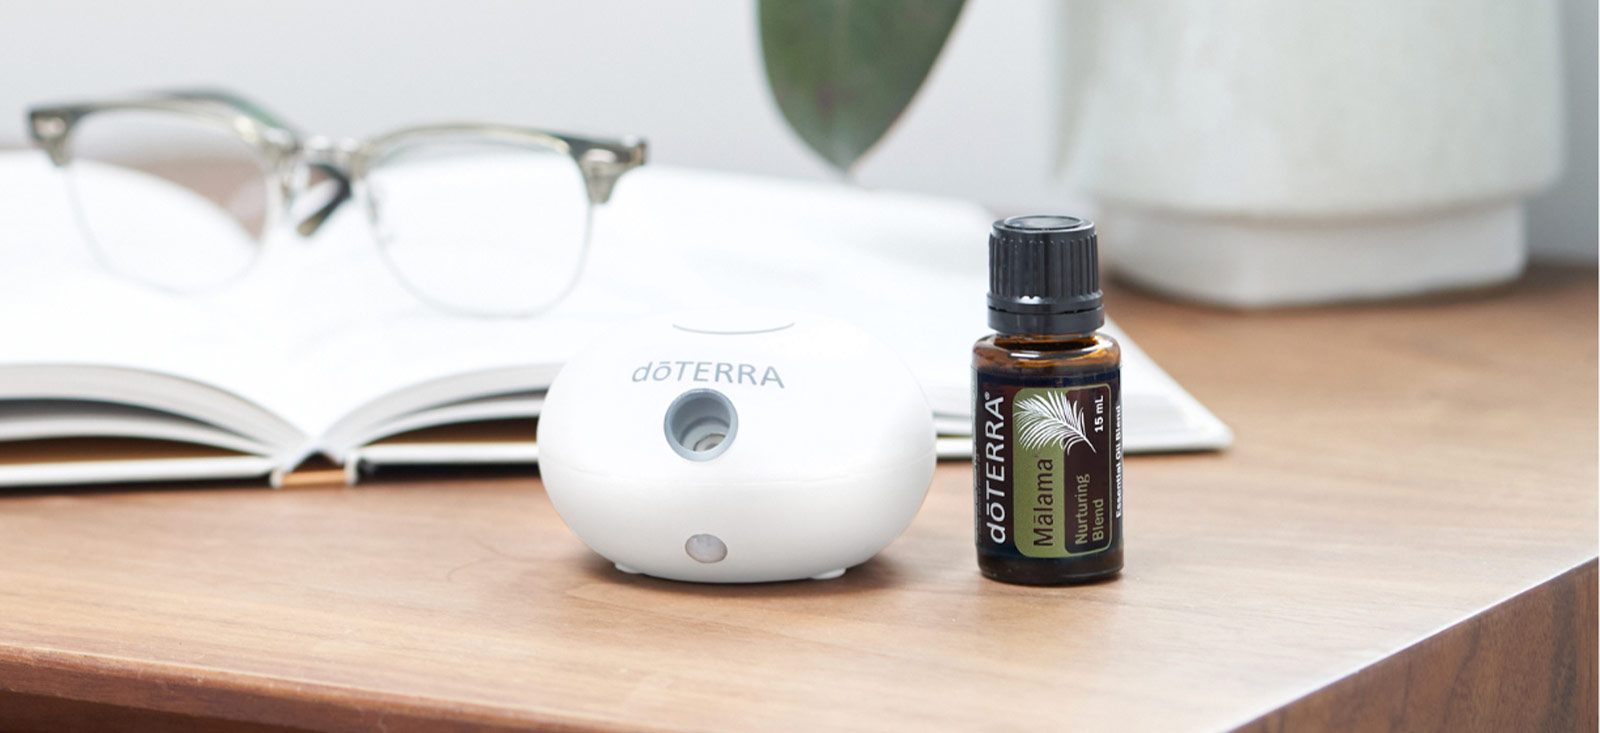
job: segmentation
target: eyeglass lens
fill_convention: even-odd
[[[484,141],[423,142],[386,151],[368,171],[365,181],[373,228],[383,253],[396,275],[420,296],[446,309],[477,314],[533,313],[548,307],[563,295],[579,275],[588,235],[590,207],[581,173],[567,152],[553,148]]]
[[[244,273],[255,259],[271,208],[269,178],[260,155],[232,131],[172,114],[134,110],[117,110],[89,115],[78,122],[69,140],[72,162],[67,171],[68,190],[79,222],[96,255],[111,269],[162,288],[180,291],[202,290],[224,284]]]

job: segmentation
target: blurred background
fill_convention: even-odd
[[[308,130],[335,136],[365,136],[410,123],[440,119],[494,119],[561,130],[648,136],[653,162],[808,179],[842,177],[791,132],[768,90],[763,68],[756,2],[692,0],[664,3],[600,0],[579,3],[470,1],[447,4],[401,0],[327,3],[295,0],[270,3],[152,1],[115,4],[69,0],[11,8],[0,31],[0,56],[8,69],[0,97],[0,147],[24,146],[23,109],[32,102],[102,98],[136,90],[201,84],[224,85],[263,101]],[[1065,7],[1041,0],[970,0],[920,93],[885,139],[859,162],[850,178],[866,187],[917,191],[974,199],[997,213],[1081,208],[1083,197],[1063,173],[1063,106],[1074,49],[1084,42]],[[1590,263],[1596,261],[1596,4],[1591,0],[1559,0],[1565,164],[1553,185],[1531,199],[1526,223],[1534,259]]]

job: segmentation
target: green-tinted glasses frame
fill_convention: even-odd
[[[291,211],[305,211],[298,203],[308,194],[314,171],[333,184],[333,191],[292,224],[301,236],[311,236],[346,201],[363,195],[365,174],[373,164],[397,149],[425,142],[486,141],[560,152],[570,156],[581,173],[590,207],[608,202],[620,176],[646,162],[647,144],[638,138],[602,139],[556,133],[524,127],[489,123],[451,122],[408,127],[366,140],[340,139],[303,135],[296,127],[252,101],[227,91],[197,89],[169,91],[106,101],[36,106],[28,109],[28,127],[31,137],[57,167],[67,166],[72,160],[72,132],[81,121],[93,115],[132,110],[174,114],[232,134],[259,153],[269,178],[269,223],[287,221]],[[492,313],[479,315],[528,315],[524,313]]]

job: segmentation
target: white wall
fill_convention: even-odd
[[[84,99],[128,90],[198,84],[226,85],[255,97],[309,129],[333,135],[363,135],[414,122],[451,118],[494,119],[582,132],[642,134],[651,140],[655,161],[787,176],[825,178],[835,175],[789,132],[766,91],[757,42],[754,0],[592,0],[566,3],[501,0],[460,0],[446,4],[416,0],[283,0],[277,3],[61,0],[11,5],[0,12],[0,144],[20,144],[22,110],[31,101]],[[928,85],[889,138],[862,163],[856,179],[868,187],[903,188],[973,197],[1001,211],[1071,207],[1078,201],[1055,177],[1056,16],[1047,0],[971,0]],[[1530,227],[1538,254],[1595,261],[1595,0],[1566,0],[1570,37],[1573,161],[1560,189],[1537,201]]]

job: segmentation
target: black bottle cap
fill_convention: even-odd
[[[1092,332],[1104,324],[1102,296],[1098,283],[1097,239],[1092,221],[1061,215],[1028,215],[1008,218],[995,223],[989,241],[990,263],[990,283],[988,299],[988,324],[998,332],[1010,334],[1079,334]]]

